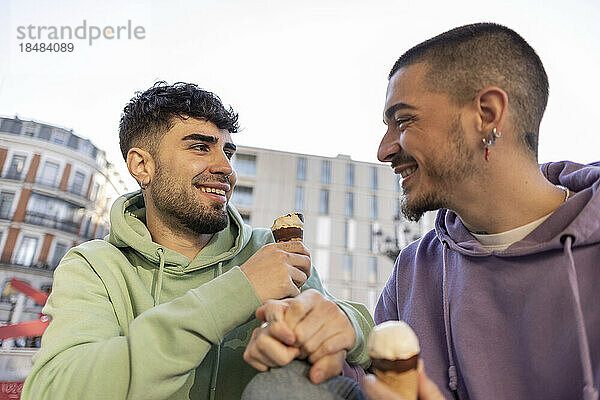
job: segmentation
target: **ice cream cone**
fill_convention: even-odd
[[[385,370],[374,369],[375,375],[405,400],[417,400],[417,388],[418,370],[415,368],[404,372],[397,372],[392,370],[384,371]]]
[[[418,363],[420,351],[418,339],[416,335],[409,325],[402,321],[387,321],[375,327],[371,332],[368,342],[368,349],[376,376],[406,400],[417,400]]]

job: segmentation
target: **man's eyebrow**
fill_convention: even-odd
[[[226,143],[225,142],[224,149],[232,150],[234,153],[237,149],[236,145],[230,142]]]
[[[182,141],[193,140],[201,141],[211,143],[216,143],[218,142],[218,138],[214,136],[201,134],[197,133],[193,133],[193,134],[186,135],[186,136],[182,138]]]
[[[391,106],[385,111],[384,115],[385,117],[384,122],[391,119],[395,112],[399,110],[417,110],[417,108],[411,105],[404,103],[400,102],[395,104]]]

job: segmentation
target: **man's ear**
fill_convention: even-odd
[[[127,154],[127,167],[131,175],[142,187],[146,187],[151,182],[155,172],[155,163],[153,157],[147,150],[140,148],[131,148]]]
[[[488,132],[495,128],[501,131],[507,111],[508,103],[508,97],[505,91],[495,86],[491,86],[483,89],[479,92],[474,101],[475,106],[479,117],[478,125],[481,132]]]

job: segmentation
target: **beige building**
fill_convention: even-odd
[[[74,245],[93,238],[100,238],[107,234],[109,229],[108,213],[111,204],[118,195],[126,192],[127,188],[114,168],[106,159],[105,154],[90,142],[63,128],[33,121],[27,121],[16,118],[0,118],[0,324],[9,321],[17,295],[7,284],[14,276],[38,289],[49,291],[52,284],[53,270],[67,250]],[[25,304],[21,321],[38,318],[41,308],[29,300]]]
[[[406,222],[399,214],[400,189],[397,178],[388,165],[355,161],[348,156],[342,155],[332,158],[270,150],[243,146],[239,146],[233,162],[238,175],[238,182],[231,199],[246,221],[255,226],[269,227],[275,217],[294,211],[301,211],[305,217],[305,242],[311,251],[313,261],[328,291],[337,297],[362,302],[373,312],[380,293],[393,269],[393,260],[381,253],[396,245],[401,248],[419,237],[432,227],[432,215],[428,215],[419,223]]]

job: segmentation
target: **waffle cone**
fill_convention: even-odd
[[[398,394],[401,395],[404,400],[417,400],[417,387],[418,371],[416,368],[403,372],[398,372],[391,370],[386,371],[377,369],[375,367],[374,371],[376,376]]]

